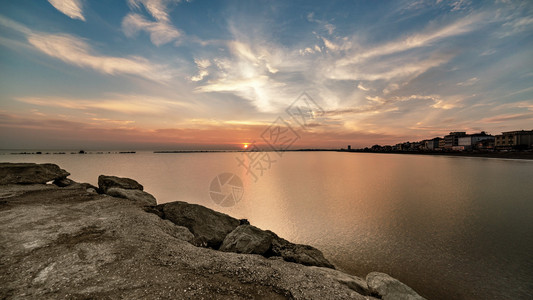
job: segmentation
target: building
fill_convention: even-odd
[[[426,140],[425,143],[425,149],[431,151],[440,150],[440,144],[443,139],[439,137],[437,137],[435,138],[430,140]]]
[[[439,143],[439,147],[438,145],[439,150],[441,150],[445,149],[445,140],[444,138],[440,138]]]
[[[500,150],[505,149],[524,149],[533,148],[533,130],[526,131],[522,130],[520,131],[516,131],[504,132],[500,135],[495,135],[495,148]]]
[[[483,130],[482,132],[476,134],[472,134],[464,136],[459,137],[458,140],[458,146],[460,146],[463,148],[460,150],[469,150],[473,149],[476,144],[481,141],[486,140],[494,140],[495,138],[494,136],[486,134]]]
[[[486,140],[482,140],[476,143],[473,147],[475,149],[483,151],[493,151],[494,149],[495,140],[493,139],[484,139]]]
[[[444,148],[447,149],[451,150],[454,146],[458,146],[459,137],[461,137],[466,136],[466,132],[450,132],[449,135],[444,136],[445,143]]]
[[[396,150],[397,151],[406,151],[410,149],[411,145],[411,143],[409,142],[403,142],[405,143],[400,143],[395,145],[394,147]]]

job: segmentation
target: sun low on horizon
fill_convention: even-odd
[[[249,149],[252,144],[241,141],[260,141],[272,125],[281,122],[298,138],[290,145],[295,148],[316,148],[363,147],[375,144],[392,144],[442,136],[452,131],[500,133],[504,131],[533,129],[533,1],[449,1],[443,0],[399,1],[218,1],[138,0],[102,1],[66,0],[33,1],[25,0],[0,2],[0,138],[4,149],[69,148],[196,149]],[[318,108],[309,113],[313,120],[304,127],[290,110],[301,95]]]

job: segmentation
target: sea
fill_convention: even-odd
[[[135,153],[120,153],[116,151],[90,151],[85,154],[69,151],[44,151],[40,154],[14,154],[22,151],[3,151],[0,155],[1,162],[16,162],[55,163],[71,173],[70,179],[95,185],[100,174],[133,178],[144,185],[146,191],[154,195],[159,203],[182,201],[203,205],[238,218],[245,218],[259,228],[271,230],[287,240],[316,247],[342,271],[362,277],[373,271],[385,272],[405,283],[428,299],[533,299],[533,160],[389,154],[332,152],[235,152],[155,153],[151,151],[139,151]]]

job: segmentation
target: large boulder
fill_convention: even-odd
[[[394,278],[387,274],[378,272],[372,272],[367,275],[366,279],[369,289],[373,294],[377,294],[384,300],[426,300],[419,295],[412,289],[398,280]]]
[[[248,225],[241,225],[226,236],[219,250],[223,251],[250,254],[258,254],[263,255],[271,248],[273,235],[254,226]]]
[[[272,246],[270,252],[272,256],[280,256],[286,261],[293,262],[309,266],[325,267],[334,269],[335,268],[323,255],[321,251],[309,245],[295,244],[289,242],[284,239],[278,237],[273,233],[272,233],[275,237],[272,241]]]
[[[230,252],[253,254],[259,254],[268,257],[281,257],[286,261],[293,262],[309,266],[325,267],[334,269],[334,266],[325,258],[320,250],[308,245],[295,244],[281,238],[271,231],[265,231],[250,225],[241,225],[236,228],[226,236],[219,250]]]
[[[227,235],[241,224],[238,220],[227,215],[196,204],[190,204],[185,202],[177,201],[158,205],[157,209],[162,212],[162,216],[177,225],[186,227],[194,234],[195,238],[194,244],[201,246],[206,246],[211,248],[218,249]]]
[[[16,163],[0,163],[0,184],[4,185],[7,184],[43,184],[51,181],[63,179],[71,174],[54,164]]]
[[[146,192],[140,190],[130,189],[125,189],[116,187],[108,188],[106,194],[113,197],[128,199],[141,206],[153,206],[157,205],[156,199],[150,194]]]
[[[98,184],[99,188],[102,192],[107,194],[107,189],[114,187],[123,189],[134,190],[143,190],[143,186],[136,181],[132,179],[128,178],[124,178],[113,176],[100,175],[98,178]]]

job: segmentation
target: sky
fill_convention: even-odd
[[[442,136],[451,131],[500,133],[504,131],[533,129],[533,1],[416,0],[412,1],[293,1],[55,0],[0,1],[0,149],[237,149],[250,142],[261,148],[272,144],[264,137],[274,129],[290,130],[296,138],[288,145],[293,148],[337,148],[392,144]],[[289,110],[302,104],[309,109],[302,124]]]

